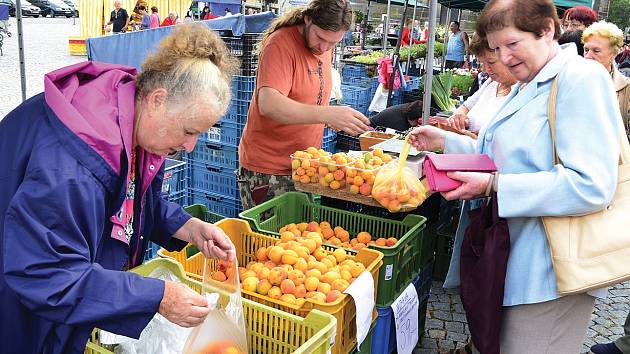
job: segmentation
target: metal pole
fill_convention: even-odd
[[[415,20],[416,16],[417,2],[420,0],[415,0],[414,7],[414,9],[412,19],[412,28],[410,32],[410,48],[412,44],[413,46],[413,39]],[[410,56],[409,54],[407,61],[407,72],[409,72],[410,67],[411,55]],[[401,32],[402,34],[402,30],[401,28]],[[411,51],[410,50],[410,55],[411,53]]]
[[[21,0],[16,0],[16,14],[18,33],[18,40],[20,68],[21,87],[22,97],[22,101],[26,101],[26,89],[25,66],[23,36],[22,15]]]
[[[361,49],[364,50],[365,48],[366,41],[368,29],[368,20],[370,12],[370,8],[371,0],[368,0],[367,4],[367,8],[363,23],[362,34]]]
[[[392,57],[393,69],[390,79],[390,85],[388,93],[387,104],[386,106],[389,107],[392,99],[394,88],[395,77],[401,74],[398,72],[399,56],[399,52],[401,44],[402,34],[402,26],[401,28],[401,32],[398,37],[396,47]],[[406,13],[408,6],[408,1],[410,0],[405,0],[403,15],[402,20],[402,25],[404,26],[406,19]]]
[[[431,94],[433,75],[433,65],[435,41],[435,33],[437,10],[437,0],[430,0],[429,17],[429,39],[427,43],[427,53],[426,62],[430,64],[426,72],[426,78],[424,84],[423,107],[423,125],[429,125],[429,120],[431,101]]]
[[[390,17],[391,4],[391,0],[388,0],[387,7],[387,15],[386,20],[384,26],[383,51],[385,51],[387,47],[389,31]]]

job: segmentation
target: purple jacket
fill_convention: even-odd
[[[135,68],[93,62],[86,62],[60,69],[45,76],[45,93],[33,97],[8,114],[0,123],[0,186],[0,341],[3,353],[82,353],[93,327],[136,338],[157,311],[163,294],[164,282],[120,271],[140,264],[149,239],[170,250],[182,249],[184,242],[170,237],[190,218],[178,205],[161,198],[164,158],[138,150],[134,235],[128,243],[116,214],[122,209],[128,172],[134,123]]]

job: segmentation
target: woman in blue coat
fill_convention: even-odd
[[[519,82],[506,101],[480,132],[477,140],[427,127],[419,127],[412,134],[411,139],[415,147],[422,150],[444,149],[446,153],[486,153],[493,159],[498,169],[498,175],[458,172],[448,175],[464,183],[458,188],[443,195],[447,199],[473,199],[484,195],[489,183],[498,196],[498,213],[508,221],[511,244],[504,289],[501,340],[501,354],[556,353],[579,354],[593,308],[594,296],[605,296],[606,288],[589,293],[559,297],[550,252],[541,217],[589,214],[604,209],[612,199],[616,187],[621,138],[624,134],[614,89],[609,76],[603,68],[577,55],[575,47],[561,48],[556,41],[560,33],[559,20],[552,2],[548,0],[494,0],[489,2],[478,20],[477,33],[487,38],[490,46]],[[551,135],[547,113],[547,106],[552,80],[560,74],[556,111],[556,149],[562,164],[554,164]]]
[[[190,151],[194,148],[198,134],[209,129],[226,110],[230,99],[230,80],[236,64],[219,37],[201,24],[177,27],[162,43],[159,50],[147,59],[137,76],[134,68],[87,61],[46,74],[44,92],[33,97],[8,114],[0,123],[0,159],[5,167],[0,170],[0,339],[3,353],[83,353],[87,339],[94,327],[136,338],[157,312],[179,326],[190,327],[200,324],[208,313],[206,300],[182,284],[143,277],[124,271],[140,264],[149,240],[169,250],[179,250],[189,242],[197,245],[207,257],[233,258],[233,246],[225,234],[215,226],[190,217],[177,205],[160,197],[165,155],[184,149]]]

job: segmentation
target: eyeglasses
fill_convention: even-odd
[[[565,21],[563,25],[564,28],[567,29],[575,29],[579,28],[583,26],[583,23],[579,21]]]

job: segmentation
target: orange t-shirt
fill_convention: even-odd
[[[256,90],[249,108],[247,120],[239,145],[239,159],[242,166],[249,170],[261,173],[277,175],[291,175],[290,155],[297,150],[302,150],[311,146],[320,147],[323,135],[323,124],[303,124],[291,125],[283,124],[260,114],[258,107],[258,90],[263,87],[270,87],[296,102],[311,105],[328,105],[332,86],[331,68],[332,50],[316,56],[306,48],[304,38],[296,25],[279,29],[269,37],[261,53],[257,76]]]

